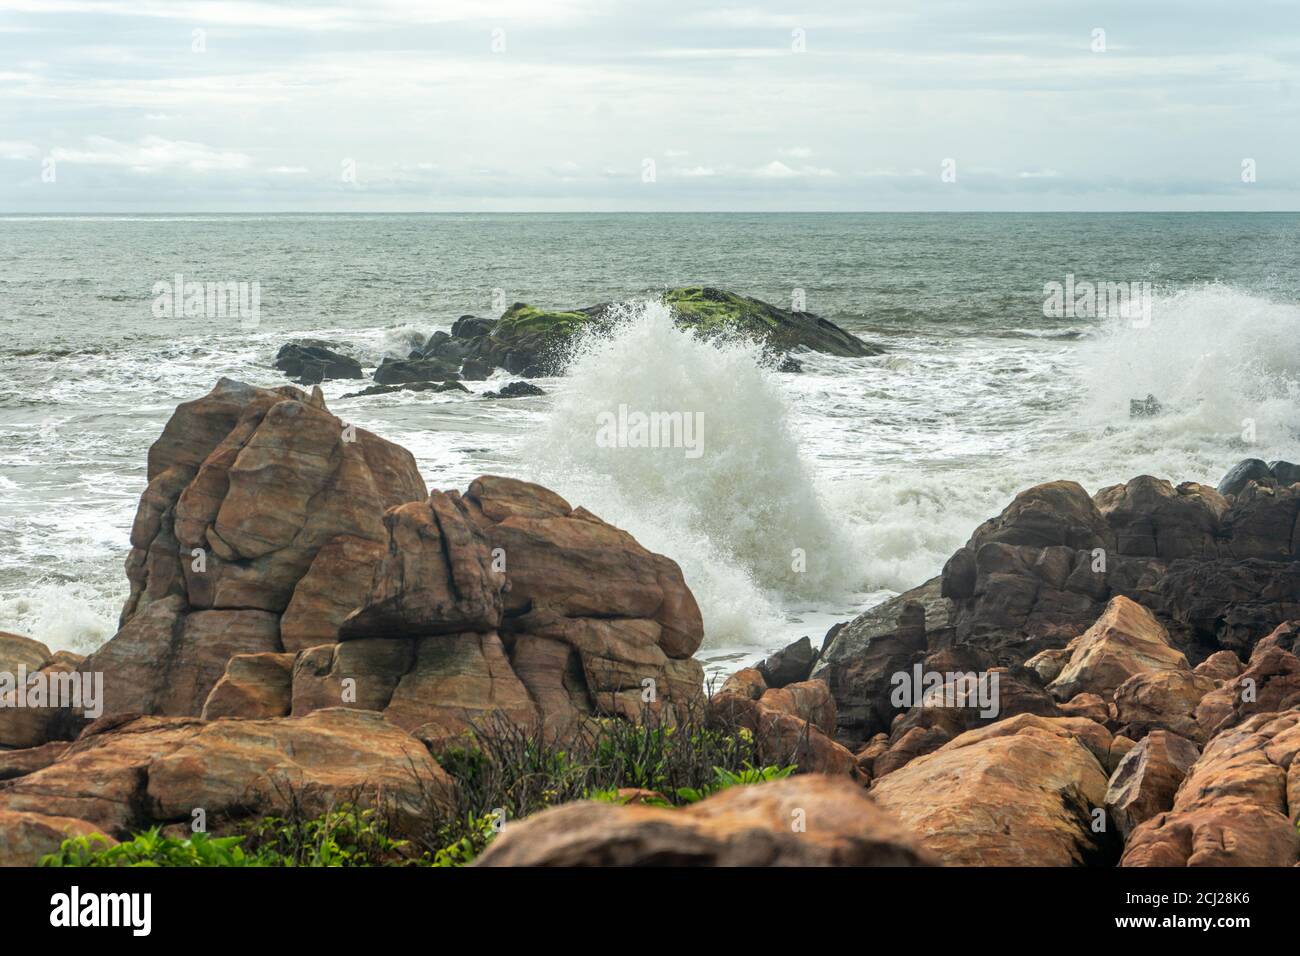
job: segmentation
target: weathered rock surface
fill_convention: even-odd
[[[1172,808],[1176,792],[1192,766],[1201,754],[1192,741],[1164,730],[1154,730],[1131,748],[1119,762],[1109,782],[1106,797],[1106,807],[1111,820],[1117,827],[1121,836],[1127,838],[1140,823]]]
[[[874,783],[870,793],[880,806],[902,822],[930,852],[949,865],[986,866],[1026,865],[1049,866],[1104,864],[1119,852],[1110,835],[1092,831],[1093,811],[1103,806],[1108,778],[1096,754],[1108,755],[1111,737],[1103,727],[1082,718],[1048,718],[1023,714],[962,735],[929,754],[919,757]]]
[[[623,316],[622,306],[610,302],[573,310],[547,310],[517,301],[497,320],[462,315],[448,333],[434,333],[413,360],[459,365],[464,378],[484,378],[490,369],[501,368],[526,378],[563,373],[574,341],[579,335],[606,332]],[[805,349],[843,356],[878,355],[883,349],[867,343],[825,319],[806,312],[788,311],[760,300],[708,287],[694,286],[669,290],[662,296],[678,325],[691,328],[704,335],[743,334],[760,342],[776,357],[795,349]]]
[[[186,717],[108,718],[95,723],[51,765],[0,784],[0,810],[76,818],[119,838],[158,822],[191,822],[193,809],[203,808],[209,821],[284,812],[290,799],[297,799],[310,814],[322,814],[329,805],[355,797],[365,805],[383,804],[400,821],[411,823],[425,810],[429,796],[447,792],[448,779],[421,744],[378,714],[334,708],[299,718],[203,721]]]
[[[95,826],[79,819],[46,815],[41,813],[0,810],[0,867],[31,867],[42,856],[55,852],[66,838],[99,832]],[[106,839],[109,846],[117,842],[110,837]]]
[[[482,866],[910,866],[933,863],[914,838],[878,808],[861,788],[845,780],[815,775],[805,775],[765,784],[731,788],[681,810],[583,801],[551,809],[519,822],[509,823],[475,864]]]
[[[339,420],[326,410],[318,392],[310,396],[295,388],[259,389],[223,378],[208,396],[179,406],[149,454],[148,481],[132,532],[132,551],[126,566],[132,589],[122,616],[122,630],[83,664],[83,671],[103,671],[107,714],[138,713],[196,715],[236,654],[277,653],[336,638],[338,623],[366,597],[376,550],[387,540],[382,518],[385,509],[427,495],[410,452]]]
[[[1079,693],[1095,693],[1108,700],[1126,680],[1138,674],[1166,670],[1191,671],[1186,658],[1170,644],[1168,634],[1158,620],[1146,609],[1125,597],[1120,596],[1113,599],[1092,627],[1066,645],[1072,656],[1048,688],[1059,700],[1067,700]]]
[[[1125,866],[1294,866],[1300,858],[1300,841],[1295,826],[1300,804],[1300,788],[1295,782],[1300,769],[1293,760],[1300,747],[1300,711],[1292,710],[1279,714],[1256,714],[1211,740],[1178,789],[1172,808],[1141,823],[1129,838],[1121,863]]]

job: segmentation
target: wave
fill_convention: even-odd
[[[524,458],[533,462],[539,480],[630,532],[646,546],[677,559],[703,610],[708,646],[766,644],[784,601],[822,599],[857,587],[862,576],[851,538],[824,505],[792,429],[788,398],[757,344],[744,340],[707,340],[676,326],[662,301],[627,304],[612,333],[580,341],[569,365],[566,385],[539,431],[525,443]],[[598,415],[618,416],[620,407],[633,412],[694,415],[702,426],[699,457],[690,457],[685,447],[622,447],[598,440]]]

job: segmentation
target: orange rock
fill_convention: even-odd
[[[0,810],[0,867],[33,867],[43,855],[56,852],[64,840],[70,837],[95,833],[99,830],[86,821],[73,818],[47,815],[41,813]],[[118,842],[106,836],[106,845],[110,846]]]
[[[1088,630],[1066,645],[1072,656],[1048,688],[1059,700],[1067,700],[1082,692],[1095,693],[1107,700],[1123,682],[1135,674],[1159,670],[1191,670],[1184,655],[1173,647],[1165,629],[1150,611],[1122,595],[1111,600],[1102,614]]]
[[[923,846],[946,864],[974,866],[1060,866],[1104,862],[1112,851],[1111,836],[1093,831],[1094,811],[1104,805],[1107,778],[1096,753],[1108,755],[1111,737],[1103,727],[1083,718],[1049,718],[1024,714],[966,733],[875,782],[870,792],[877,803],[911,830]]]
[[[1122,836],[1126,838],[1138,824],[1172,807],[1176,791],[1200,754],[1194,742],[1164,730],[1154,730],[1128,751],[1118,765],[1109,782],[1106,797],[1107,811]]]
[[[1141,823],[1130,836],[1120,865],[1128,866],[1294,866],[1300,858],[1300,838],[1296,834],[1293,795],[1288,786],[1289,770],[1300,744],[1300,711],[1293,710],[1280,714],[1258,714],[1212,738],[1178,790],[1172,808]]]
[[[295,654],[258,653],[236,655],[230,658],[224,674],[207,698],[201,716],[205,721],[227,716],[253,718],[287,717],[291,708],[292,672]]]
[[[882,812],[862,790],[848,781],[816,775],[799,775],[782,781],[729,788],[697,804],[678,809],[581,801],[554,808],[507,826],[475,863],[479,866],[634,866],[657,865],[731,866],[894,866],[927,865],[933,862],[906,831]]]

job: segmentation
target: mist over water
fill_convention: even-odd
[[[325,338],[369,365],[407,350],[463,313],[488,314],[492,288],[507,287],[510,299],[559,308],[625,300],[625,317],[611,337],[583,342],[564,378],[538,380],[546,396],[498,402],[455,393],[408,393],[344,399],[364,382],[328,382],[323,392],[336,415],[410,448],[431,488],[464,488],[477,474],[499,473],[540,481],[679,562],[706,616],[705,657],[746,662],[806,633],[817,643],[829,625],[933,576],[978,525],[1035,482],[1073,478],[1091,491],[1141,474],[1213,484],[1242,457],[1300,459],[1300,280],[1277,259],[1300,242],[1295,217],[1184,216],[1020,217],[991,216],[651,216],[657,238],[647,246],[643,217],[259,217],[0,222],[0,627],[85,653],[111,636],[127,589],[123,567],[149,448],[177,403],[205,394],[222,374],[269,387],[287,381],[270,367],[279,345],[297,338]],[[655,290],[701,281],[784,304],[793,285],[808,289],[809,307],[888,351],[865,359],[802,354],[803,374],[779,374],[746,342],[705,341],[672,326]],[[149,315],[151,284],[178,271],[201,278],[261,280],[263,324],[256,331]],[[1044,318],[1042,285],[1069,272],[1094,280],[1152,280],[1157,290],[1149,327],[1129,320]],[[631,410],[702,414],[703,441],[698,459],[677,448],[606,448],[596,442],[597,414]],[[1130,419],[1128,402],[1153,394],[1164,408],[1158,417]],[[499,373],[473,390],[497,388],[511,377]],[[807,570],[794,571],[796,548],[802,549]]]

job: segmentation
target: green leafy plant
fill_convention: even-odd
[[[112,845],[102,834],[81,835],[65,839],[57,852],[41,857],[38,865],[45,867],[217,867],[262,865],[249,859],[240,845],[244,838],[239,836],[213,837],[199,831],[184,839],[163,835],[159,826],[135,835],[131,840]]]

